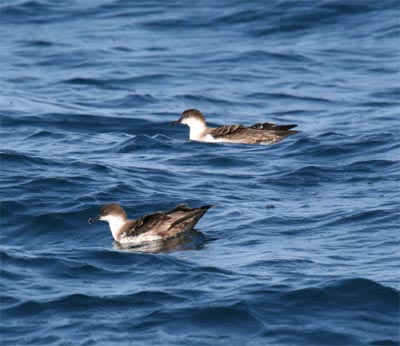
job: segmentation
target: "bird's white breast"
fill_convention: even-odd
[[[124,236],[124,235],[120,238],[119,243],[122,244],[127,245],[125,244],[134,245],[138,245],[154,241],[159,241],[164,239],[159,235],[151,234],[144,233],[137,236],[127,237]]]
[[[208,142],[216,142],[215,138],[210,134],[207,134],[207,135],[203,137],[203,141]]]

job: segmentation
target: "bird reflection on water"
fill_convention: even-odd
[[[165,253],[175,251],[199,250],[203,249],[206,242],[213,240],[200,231],[193,229],[191,230],[180,234],[175,237],[164,240],[160,240],[148,242],[139,246],[129,246],[129,244],[121,244],[117,242],[113,243],[113,249],[124,250],[130,252],[158,253]]]

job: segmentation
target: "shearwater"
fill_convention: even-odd
[[[263,123],[258,123],[249,127],[241,125],[225,125],[220,127],[214,128],[207,127],[204,115],[199,110],[193,109],[188,109],[183,112],[178,120],[172,122],[173,125],[182,124],[189,126],[190,130],[189,136],[191,140],[207,142],[223,142],[249,144],[273,144],[291,135],[294,135],[300,131],[290,130],[298,125],[295,124],[283,125],[277,125],[274,123],[269,122]]]
[[[165,212],[161,211],[146,215],[141,217],[136,220],[129,220],[125,211],[122,207],[117,204],[107,204],[100,209],[99,215],[88,220],[89,224],[98,221],[104,221],[108,222],[113,237],[115,241],[121,244],[138,245],[153,241],[162,241],[180,234],[187,231],[191,230],[211,206],[204,206],[197,208],[190,208],[185,204],[181,204],[169,211]]]

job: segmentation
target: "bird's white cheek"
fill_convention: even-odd
[[[108,216],[101,216],[99,219],[99,220],[111,223],[117,221],[119,221],[119,218],[111,215],[106,215]]]

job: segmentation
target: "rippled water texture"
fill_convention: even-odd
[[[97,1],[3,0],[1,4],[1,291],[1,345],[399,345],[399,27],[400,9],[398,0],[254,1]],[[148,247],[127,251],[114,244],[106,224],[86,224],[103,203],[119,202],[133,218],[185,202],[192,206],[214,205],[198,224],[198,230],[166,244],[162,250]],[[239,123],[249,125],[263,121],[298,124],[300,133],[272,146],[208,144],[188,141],[188,128],[169,126],[188,107],[202,110],[211,125]]]

